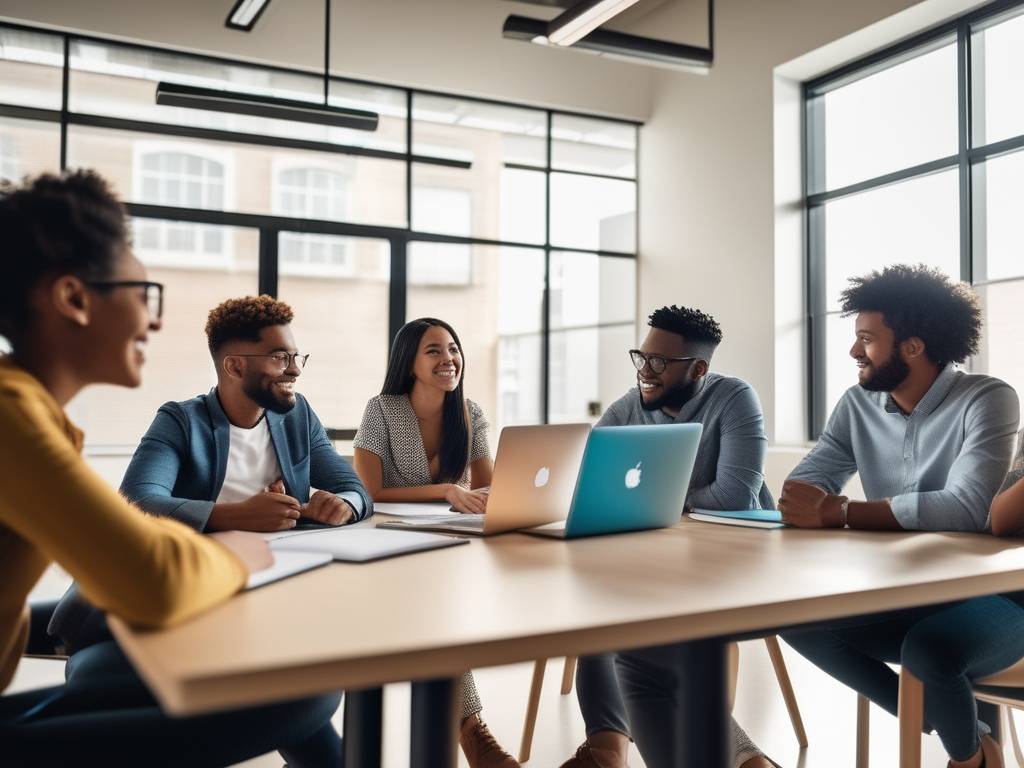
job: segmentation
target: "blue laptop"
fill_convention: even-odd
[[[524,530],[523,533],[568,539],[603,534],[668,527],[679,522],[682,514],[702,431],[702,424],[682,424],[606,427],[593,429],[588,440],[567,520]]]

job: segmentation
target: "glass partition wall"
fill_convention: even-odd
[[[94,450],[134,447],[160,404],[207,391],[215,381],[203,334],[206,312],[224,298],[261,292],[278,296],[296,307],[295,333],[300,347],[311,355],[301,385],[327,426],[344,433],[356,428],[365,403],[382,385],[390,341],[406,319],[427,315],[444,318],[460,332],[466,353],[466,394],[482,405],[493,426],[593,418],[630,383],[626,351],[634,342],[636,314],[637,123],[339,78],[329,81],[330,104],[373,111],[381,118],[374,132],[159,105],[154,101],[157,82],[169,82],[316,102],[323,97],[323,79],[306,72],[51,31],[0,24],[0,177],[10,179],[65,168],[92,167],[109,179],[131,212],[134,247],[154,278],[168,285],[165,327],[152,341],[144,388],[131,392],[98,387],[77,399],[72,408]]]

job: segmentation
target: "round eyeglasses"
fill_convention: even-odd
[[[665,356],[654,354],[647,354],[639,350],[634,349],[629,351],[630,358],[637,371],[641,371],[646,367],[656,374],[662,373],[670,362],[674,362],[693,361],[701,358],[691,356],[670,358]]]

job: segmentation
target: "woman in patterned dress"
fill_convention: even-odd
[[[369,400],[354,442],[354,466],[371,496],[378,502],[447,502],[459,513],[484,514],[493,467],[488,441],[488,423],[480,406],[464,397],[464,359],[460,340],[452,327],[439,319],[421,318],[407,323],[395,337],[381,394]],[[500,747],[480,717],[482,707],[471,672],[461,676],[459,693],[461,713],[460,742],[471,768],[517,768],[520,764]]]
[[[1019,536],[1024,534],[1024,429],[1018,436],[1016,454],[1002,487],[992,503],[990,510],[990,523],[992,532],[998,536]]]

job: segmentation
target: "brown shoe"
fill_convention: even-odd
[[[990,735],[986,734],[981,737],[981,745],[983,756],[983,764],[984,768],[1004,768],[1004,764],[1002,751],[1001,747]]]
[[[584,742],[577,750],[574,756],[562,764],[561,768],[628,768],[625,762],[621,760],[614,751],[592,747],[588,742]]]
[[[511,756],[500,746],[483,721],[477,717],[470,716],[463,722],[460,731],[459,743],[471,768],[521,768],[520,763]]]

